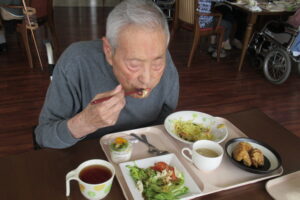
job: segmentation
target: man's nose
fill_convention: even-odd
[[[141,73],[139,77],[139,80],[142,85],[140,86],[144,87],[148,87],[149,84],[151,80],[151,73],[150,66],[145,66]]]

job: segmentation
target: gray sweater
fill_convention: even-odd
[[[112,71],[112,67],[106,62],[104,54],[102,50],[102,41],[97,40],[76,43],[67,48],[58,61],[54,70],[52,81],[48,89],[45,101],[39,119],[39,124],[35,130],[36,140],[39,145],[43,147],[56,148],[65,148],[73,145],[84,138],[77,139],[73,137],[67,127],[67,120],[71,118],[84,109],[90,102],[96,94],[108,91],[113,89],[119,84]],[[126,104],[120,114],[116,125],[99,129],[85,138],[98,138],[108,133],[148,126],[162,123],[166,116],[176,108],[179,94],[179,86],[178,73],[168,52],[167,57],[167,65],[159,84],[153,89],[149,97],[144,99],[138,99],[130,97],[126,97]]]

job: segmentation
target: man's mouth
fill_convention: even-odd
[[[151,89],[149,88],[140,88],[136,89],[136,94],[141,98],[145,98],[147,96]]]

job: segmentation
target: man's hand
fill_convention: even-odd
[[[113,125],[117,122],[119,115],[121,111],[125,105],[125,94],[123,89],[121,85],[118,85],[114,90],[103,93],[97,94],[92,101],[97,99],[111,96],[112,97],[103,102],[95,104],[90,104],[81,112],[76,115],[67,122],[68,127],[72,135],[76,138],[80,138],[85,136],[95,131],[100,128],[102,128]]]

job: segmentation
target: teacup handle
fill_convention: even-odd
[[[192,159],[189,158],[189,157],[183,152],[188,151],[191,156],[192,156],[192,151],[188,148],[183,148],[181,151],[182,154],[184,158],[185,158],[191,162],[193,163]]]
[[[69,196],[70,194],[70,181],[73,180],[77,180],[78,182],[78,177],[76,175],[76,171],[74,170],[70,171],[66,176],[66,196]]]

